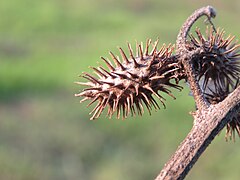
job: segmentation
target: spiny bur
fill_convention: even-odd
[[[109,53],[114,64],[106,58],[102,57],[101,58],[107,66],[108,70],[101,66],[92,68],[97,76],[96,77],[85,72],[83,76],[89,82],[76,82],[77,84],[87,86],[89,87],[74,96],[84,97],[81,101],[91,100],[88,106],[96,102],[98,102],[90,114],[92,114],[91,120],[99,117],[104,109],[108,107],[107,115],[110,117],[116,112],[118,119],[122,113],[122,118],[126,118],[128,116],[137,114],[142,115],[144,111],[144,105],[150,114],[152,109],[160,109],[160,107],[154,96],[158,98],[165,109],[165,106],[163,94],[166,94],[175,99],[175,98],[171,92],[170,88],[182,89],[182,87],[177,84],[179,80],[180,75],[179,71],[180,67],[172,53],[175,47],[170,44],[167,46],[163,45],[160,49],[157,48],[158,40],[153,45],[149,38],[146,42],[146,47],[144,48],[142,43],[136,45],[136,55],[135,55],[129,42],[128,44],[128,49],[130,56],[129,58],[122,48],[118,48],[122,58],[120,58],[111,52]],[[151,52],[149,46],[153,46]]]
[[[196,33],[197,37],[190,35],[190,41],[192,44],[191,48],[201,48],[201,52],[195,56],[192,60],[193,66],[197,75],[198,80],[203,82],[202,90],[205,91],[209,84],[213,83],[216,89],[224,87],[229,83],[233,87],[240,74],[240,44],[237,44],[237,40],[233,41],[235,37],[230,35],[226,38],[224,38],[225,31],[219,28],[215,33],[212,28],[207,28],[205,37],[200,31],[200,29],[196,29]],[[208,82],[213,81],[210,83]]]
[[[205,37],[200,31],[200,29],[196,29],[196,33],[197,37],[194,37],[191,33],[190,37],[190,41],[189,50],[198,48],[202,49],[200,53],[195,55],[195,56],[192,60],[193,67],[195,71],[200,85],[206,99],[210,104],[216,104],[222,101],[239,85],[240,65],[240,44],[237,44],[237,40],[234,40],[235,37],[230,35],[226,38],[224,38],[225,30],[218,28],[216,32],[213,31],[213,28],[207,29]],[[229,138],[235,140],[235,130],[240,137],[240,115],[239,113],[227,124],[226,137],[225,135],[226,140]]]

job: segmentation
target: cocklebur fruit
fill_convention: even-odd
[[[158,50],[157,46],[158,44],[158,39],[153,45],[151,52],[149,52],[149,47],[152,43],[151,40],[147,40],[145,49],[143,47],[143,43],[136,45],[136,57],[133,53],[132,46],[128,43],[128,48],[130,56],[129,59],[121,47],[119,49],[122,59],[110,52],[110,55],[115,65],[114,65],[107,59],[102,57],[101,59],[105,62],[109,70],[107,70],[102,66],[91,68],[94,70],[98,77],[86,73],[82,76],[89,81],[87,82],[76,82],[77,84],[87,86],[89,87],[74,96],[83,97],[82,101],[91,100],[88,106],[96,102],[97,104],[90,114],[93,114],[91,118],[92,119],[98,118],[106,107],[108,107],[107,115],[110,117],[116,112],[118,118],[120,118],[122,111],[122,117],[125,118],[128,116],[137,114],[142,115],[145,105],[150,114],[152,109],[161,109],[155,98],[156,96],[160,101],[164,108],[165,106],[163,94],[166,94],[174,98],[175,98],[171,92],[170,88],[182,89],[182,87],[178,85],[179,77],[181,77],[181,72],[179,64],[176,59],[172,54],[174,46],[170,45],[166,46],[164,45]]]
[[[224,38],[224,34],[225,34],[224,30],[219,29],[214,33],[213,28],[207,29],[205,36],[201,33],[199,29],[196,29],[196,33],[197,37],[190,35],[190,43],[189,48],[201,48],[201,52],[199,54],[195,54],[195,56],[192,60],[193,67],[197,76],[198,80],[202,82],[202,86],[201,87],[203,91],[207,90],[209,85],[213,84],[216,91],[229,84],[233,87],[240,74],[240,44],[237,44],[237,41],[233,42],[235,37],[230,35],[226,38]]]

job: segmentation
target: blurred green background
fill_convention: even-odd
[[[142,117],[135,117],[122,121],[114,118],[110,120],[103,115],[98,120],[90,121],[86,104],[79,104],[79,99],[74,97],[74,93],[78,93],[82,87],[76,85],[72,82],[81,80],[78,76],[83,71],[91,72],[87,66],[96,66],[100,56],[107,56],[109,49],[117,53],[117,46],[121,46],[126,50],[126,42],[144,41],[148,38],[160,38],[160,43],[174,43],[179,29],[184,21],[195,9],[209,4],[214,6],[218,12],[217,18],[213,21],[218,26],[224,27],[227,33],[239,35],[240,1],[208,1],[186,0],[179,1],[157,0],[119,0],[43,0],[39,1],[27,0],[0,0],[0,180],[7,180],[143,180],[154,179],[174,151],[190,130],[192,125],[192,119],[188,112],[194,110],[194,103],[192,97],[188,96],[189,91],[187,87],[182,93],[175,92],[176,100],[167,97],[167,108],[154,113],[150,117],[147,113]],[[239,138],[236,143],[224,141],[224,131],[214,141],[198,161],[186,179],[216,179],[220,180],[231,179],[240,179],[239,163],[240,159],[240,149]],[[204,27],[203,23],[200,19],[199,24]]]

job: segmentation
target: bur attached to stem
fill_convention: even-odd
[[[118,119],[122,116],[123,119],[131,115],[142,115],[146,108],[150,114],[153,109],[166,108],[164,94],[168,95],[175,99],[174,95],[170,92],[172,88],[180,90],[183,88],[177,84],[179,81],[184,79],[189,83],[199,112],[207,110],[211,104],[216,104],[221,102],[239,85],[238,81],[240,73],[240,46],[235,39],[235,37],[230,35],[225,38],[225,31],[219,28],[216,30],[211,20],[217,15],[214,7],[208,6],[195,11],[186,21],[180,30],[176,43],[177,44],[176,55],[173,54],[174,48],[171,44],[167,46],[165,44],[158,50],[158,40],[153,43],[148,39],[144,48],[142,43],[136,43],[136,49],[134,52],[129,42],[127,54],[120,46],[119,51],[121,58],[109,51],[111,60],[101,57],[108,69],[103,66],[96,67],[92,67],[95,74],[83,73],[83,76],[88,82],[75,82],[80,85],[88,86],[75,96],[84,98],[79,102],[90,100],[88,106],[96,104],[91,112],[92,116],[91,119],[95,119],[99,117],[106,108],[107,110],[107,116],[111,117],[115,112]],[[206,29],[206,33],[202,34],[199,28],[195,30],[196,35],[189,34],[191,28],[195,22],[202,16],[206,16],[212,27]],[[240,136],[240,115],[232,117],[232,121],[227,124],[227,129],[226,138],[234,138],[235,130]]]
[[[207,28],[205,37],[201,32],[200,29],[196,29],[196,33],[197,37],[190,35],[190,42],[189,49],[201,48],[200,54],[196,54],[192,60],[193,67],[197,76],[198,80],[202,82],[202,90],[205,91],[210,85],[215,87],[214,88],[216,92],[219,89],[223,88],[229,84],[233,87],[240,74],[240,44],[237,44],[237,40],[234,40],[235,37],[230,35],[226,38],[224,38],[225,31],[218,28],[216,34],[211,27],[210,29]]]

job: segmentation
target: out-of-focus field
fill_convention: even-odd
[[[189,91],[186,85],[184,92],[175,92],[176,100],[167,97],[167,109],[163,109],[157,112],[153,112],[151,117],[147,113],[142,117],[135,117],[122,121],[114,118],[110,120],[103,115],[97,121],[90,121],[86,104],[79,104],[79,99],[74,97],[74,93],[80,92],[81,88],[72,82],[82,80],[78,76],[83,71],[92,72],[87,67],[96,66],[100,56],[107,56],[109,49],[117,53],[117,46],[121,46],[126,50],[126,42],[144,41],[148,38],[160,38],[160,43],[174,43],[179,29],[187,17],[197,8],[210,4],[215,6],[218,11],[218,15],[214,23],[225,28],[226,32],[234,34],[239,38],[239,31],[240,1],[195,1],[185,0],[181,1],[153,0],[146,0],[142,1],[132,0],[113,1],[107,0],[51,0],[34,1],[30,0],[13,1],[1,0],[0,5],[0,179],[5,180],[124,180],[141,180],[154,179],[163,166],[189,131],[192,125],[192,119],[188,112],[194,110],[194,103],[192,97],[188,96]],[[215,179],[221,180],[232,179],[240,179],[239,163],[240,159],[240,140],[236,138],[236,143],[230,142],[225,142],[223,131],[209,147],[194,167],[186,179],[202,180]],[[204,28],[203,22],[199,21],[198,25]]]

